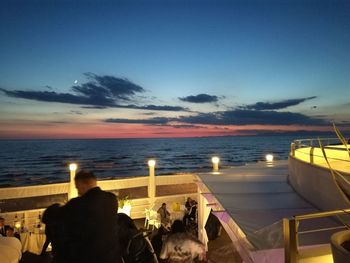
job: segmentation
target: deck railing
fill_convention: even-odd
[[[127,195],[132,207],[131,214],[131,218],[141,218],[145,217],[145,209],[154,208],[160,206],[163,202],[168,203],[185,203],[187,197],[197,198],[198,187],[195,182],[197,176],[193,173],[155,176],[156,160],[148,160],[149,172],[149,176],[147,176],[98,181],[97,183],[102,189],[116,193],[120,197],[126,197]],[[69,173],[70,182],[44,185],[0,188],[0,216],[5,217],[6,221],[14,224],[17,222],[25,222],[26,227],[31,227],[39,224],[41,215],[46,207],[53,203],[66,203],[69,199],[77,196],[77,192],[74,185],[74,180],[75,172],[77,168],[77,164],[69,164],[70,175]],[[213,171],[218,171],[219,158],[214,156],[212,160],[213,166]]]
[[[128,195],[132,206],[131,213],[131,218],[141,218],[145,217],[145,209],[159,206],[164,202],[170,205],[174,202],[184,204],[188,197],[197,198],[197,186],[194,181],[195,179],[195,174],[180,174],[176,175],[169,175],[155,176],[154,190],[150,191],[148,189],[150,186],[148,176],[98,181],[98,185],[104,190],[111,191],[118,194],[122,197]],[[0,216],[4,217],[9,224],[14,225],[19,222],[32,232],[40,224],[40,217],[47,206],[52,202],[57,202],[55,196],[60,196],[60,203],[68,201],[69,183],[61,183],[57,184],[32,186],[4,188],[0,188]],[[32,207],[28,207],[24,209],[16,205],[16,199],[20,203],[22,202],[35,205]],[[44,197],[49,197],[45,205],[43,200]],[[6,203],[14,203],[14,206],[9,207]],[[40,199],[41,205],[38,201],[36,197]],[[173,186],[177,186],[175,192]],[[152,196],[148,195],[151,191]]]
[[[343,163],[344,165],[348,166],[350,162],[349,155],[346,148],[341,144],[337,138],[322,138],[318,139],[308,139],[296,140],[291,143],[290,150],[290,156],[295,157],[311,164],[316,164],[325,163],[325,159],[319,144],[319,140],[320,140],[325,151],[327,156],[327,159],[332,162],[336,162],[339,164]]]
[[[283,221],[284,246],[285,258],[285,263],[297,263],[299,255],[298,246],[299,248],[298,236],[301,234],[305,234],[318,232],[323,231],[327,231],[339,229],[348,228],[349,226],[344,223],[343,225],[335,227],[331,227],[314,229],[305,231],[299,231],[299,225],[301,221],[327,217],[337,216],[344,215],[350,215],[350,209],[345,209],[343,210],[338,210],[321,212],[295,216],[291,218],[284,218]]]

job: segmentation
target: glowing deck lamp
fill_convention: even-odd
[[[275,157],[271,154],[267,154],[265,157],[266,161],[269,162],[273,162],[274,158]]]
[[[151,167],[155,167],[156,161],[152,159],[151,158],[148,162],[148,166]]]
[[[77,169],[77,164],[73,163],[72,162],[69,166],[69,170],[72,171],[76,171]]]
[[[21,222],[20,221],[16,221],[15,223],[15,227],[18,231],[21,227]]]
[[[212,156],[212,160],[211,158],[213,165],[213,171],[216,172],[219,170],[219,164],[220,160],[219,157],[215,156],[213,158]]]
[[[70,181],[68,197],[70,199],[78,196],[77,189],[76,191],[74,180],[76,171],[78,166],[74,163],[72,163],[69,165],[70,175]]]
[[[155,180],[155,170],[156,160],[152,159],[150,159],[149,161],[148,159],[149,173],[148,191],[148,197],[150,198],[150,202],[152,208],[153,207],[155,200],[155,187],[156,189]]]

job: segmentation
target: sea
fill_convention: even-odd
[[[85,139],[63,140],[0,140],[0,187],[23,186],[65,182],[69,181],[69,163],[78,163],[78,169],[92,170],[100,180],[148,175],[147,161],[152,158],[156,160],[156,175],[175,174],[190,172],[203,172],[212,170],[211,157],[216,156],[220,157],[220,168],[238,166],[265,160],[265,155],[269,153],[273,154],[275,160],[286,160],[290,149],[290,144],[293,140],[301,138],[291,135],[276,135],[272,136],[243,136],[221,137],[186,138],[119,139]]]

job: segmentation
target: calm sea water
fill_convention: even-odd
[[[256,136],[252,137],[222,137],[158,139],[108,139],[86,140],[18,140],[0,141],[0,187],[43,184],[68,181],[69,176],[68,163],[77,162],[80,168],[93,170],[99,178],[107,179],[134,176],[144,176],[148,174],[147,160],[154,157],[157,161],[156,174],[170,174],[195,171],[208,171],[212,168],[210,158],[214,155],[220,156],[221,162],[221,167],[235,166],[264,160],[265,153],[273,153],[276,160],[287,159],[291,141],[298,138],[291,136]]]

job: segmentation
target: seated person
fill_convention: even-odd
[[[206,255],[205,246],[196,238],[185,231],[185,228],[182,222],[176,219],[171,227],[171,232],[164,242],[160,255],[160,259],[166,260],[167,263],[177,263],[181,262],[192,263],[197,257],[201,261],[206,261]]]
[[[157,213],[161,214],[160,215],[162,225],[166,228],[169,228],[170,226],[170,214],[167,209],[166,207],[166,203],[163,203],[161,207],[157,210]]]
[[[2,217],[0,217],[0,236],[6,236],[6,232],[9,227],[9,225],[5,225],[5,219]]]
[[[188,197],[186,203],[185,202],[185,207],[187,210],[188,212],[192,206],[192,202],[195,201],[190,197]]]
[[[159,259],[160,254],[163,244],[163,240],[165,240],[167,234],[167,230],[162,226],[161,226],[152,237],[151,239],[151,243],[153,247],[155,253],[158,259]]]
[[[127,215],[123,213],[118,213],[115,217],[116,221],[113,230],[116,235],[114,236],[118,237],[118,241],[116,243],[115,250],[122,254],[122,262],[129,263],[131,262],[136,263],[151,263],[155,261],[153,248],[146,239],[142,231],[138,230],[133,220]]]
[[[15,237],[20,240],[20,236],[19,233],[15,232],[13,227],[11,227],[9,226],[6,231],[6,236],[9,237]]]
[[[56,261],[62,256],[64,248],[64,238],[63,216],[62,207],[57,203],[51,205],[45,210],[43,214],[42,221],[45,225],[45,233],[46,239],[44,244],[42,248],[41,255],[44,255],[49,244],[51,243],[52,247],[52,254]]]
[[[188,219],[193,220],[197,219],[196,218],[197,204],[197,202],[190,197],[188,197],[186,202],[185,204],[186,210],[187,210],[183,220],[186,225],[187,225],[187,221]]]

